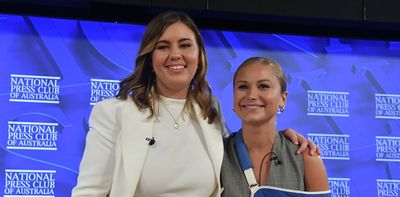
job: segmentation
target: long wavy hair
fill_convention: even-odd
[[[199,106],[201,110],[202,119],[208,119],[208,123],[212,123],[216,120],[220,120],[220,116],[212,101],[212,93],[209,85],[205,77],[208,67],[205,48],[203,39],[197,27],[190,17],[184,13],[180,12],[176,12],[169,11],[160,14],[150,21],[143,36],[139,51],[135,63],[136,64],[134,72],[129,76],[120,82],[120,90],[116,97],[122,100],[127,100],[130,96],[140,110],[150,110],[149,118],[155,117],[155,102],[160,99],[160,95],[155,84],[156,84],[156,76],[152,69],[152,54],[155,48],[156,43],[162,35],[167,27],[177,22],[181,22],[191,29],[194,33],[199,50],[198,64],[199,62],[198,68],[192,80],[188,91],[185,105],[185,109],[189,114],[191,118],[197,118],[193,107],[193,103],[196,102]]]

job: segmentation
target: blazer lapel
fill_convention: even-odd
[[[196,104],[194,104],[194,108],[197,115],[199,124],[201,128],[203,136],[204,136],[206,146],[208,153],[210,156],[214,169],[215,174],[218,181],[218,187],[220,187],[220,182],[219,180],[223,157],[223,144],[222,131],[221,126],[219,126],[215,124],[208,124],[207,120],[204,120],[201,115],[201,111],[199,106]]]
[[[153,137],[153,119],[146,119],[149,115],[149,111],[143,112],[139,111],[136,106],[133,102],[128,102],[127,106],[124,106],[124,113],[122,113],[122,117],[121,140],[121,149],[124,169],[123,170],[125,173],[127,188],[129,188],[129,194],[133,194],[135,190],[140,177],[141,173],[144,163],[149,147],[149,142],[145,139]]]

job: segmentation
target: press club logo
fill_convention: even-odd
[[[379,161],[389,161],[400,162],[400,137],[386,136],[376,136],[376,160]]]
[[[321,158],[324,159],[348,160],[350,159],[350,152],[349,135],[344,135],[326,134],[322,134],[308,133],[307,135],[309,139],[316,143],[320,149],[321,151]]]
[[[382,179],[378,179],[376,180],[377,186],[377,196],[380,197],[395,197],[400,196],[400,180],[392,180]]]
[[[28,196],[43,197],[54,197],[55,193],[54,191],[56,186],[56,182],[55,178],[56,170],[38,170],[16,169],[6,169],[5,172],[4,197]]]
[[[349,117],[349,93],[347,92],[320,91],[309,90],[307,93],[307,99],[308,103],[307,110],[307,115],[318,116],[330,116]]]
[[[328,182],[332,197],[349,197],[351,193],[350,186],[350,178],[328,178]]]
[[[60,85],[59,84],[60,77],[48,76],[27,75],[11,74],[10,87],[10,93],[9,102],[20,102],[43,103],[53,103],[58,104],[59,102]]]
[[[388,119],[400,119],[400,95],[388,94],[375,94],[375,118]]]
[[[90,105],[93,105],[102,100],[108,98],[115,97],[119,91],[119,85],[120,81],[116,80],[100,79],[91,79],[91,90]]]
[[[34,150],[57,150],[58,131],[57,131],[58,123],[48,122],[28,122],[8,121],[8,128],[7,149]]]

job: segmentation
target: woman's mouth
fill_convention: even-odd
[[[167,65],[166,67],[170,70],[175,72],[177,71],[181,71],[185,69],[186,67],[186,66],[182,64],[177,64],[179,65]]]

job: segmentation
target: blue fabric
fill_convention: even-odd
[[[235,135],[234,137],[235,143],[234,142],[236,154],[240,164],[242,170],[244,171],[253,167],[251,160],[249,155],[245,144],[244,143],[242,135],[242,130],[239,130]]]
[[[254,197],[331,197],[331,193],[330,191],[322,192],[308,192],[291,190],[287,190],[279,188],[264,187],[260,187],[254,194]]]

